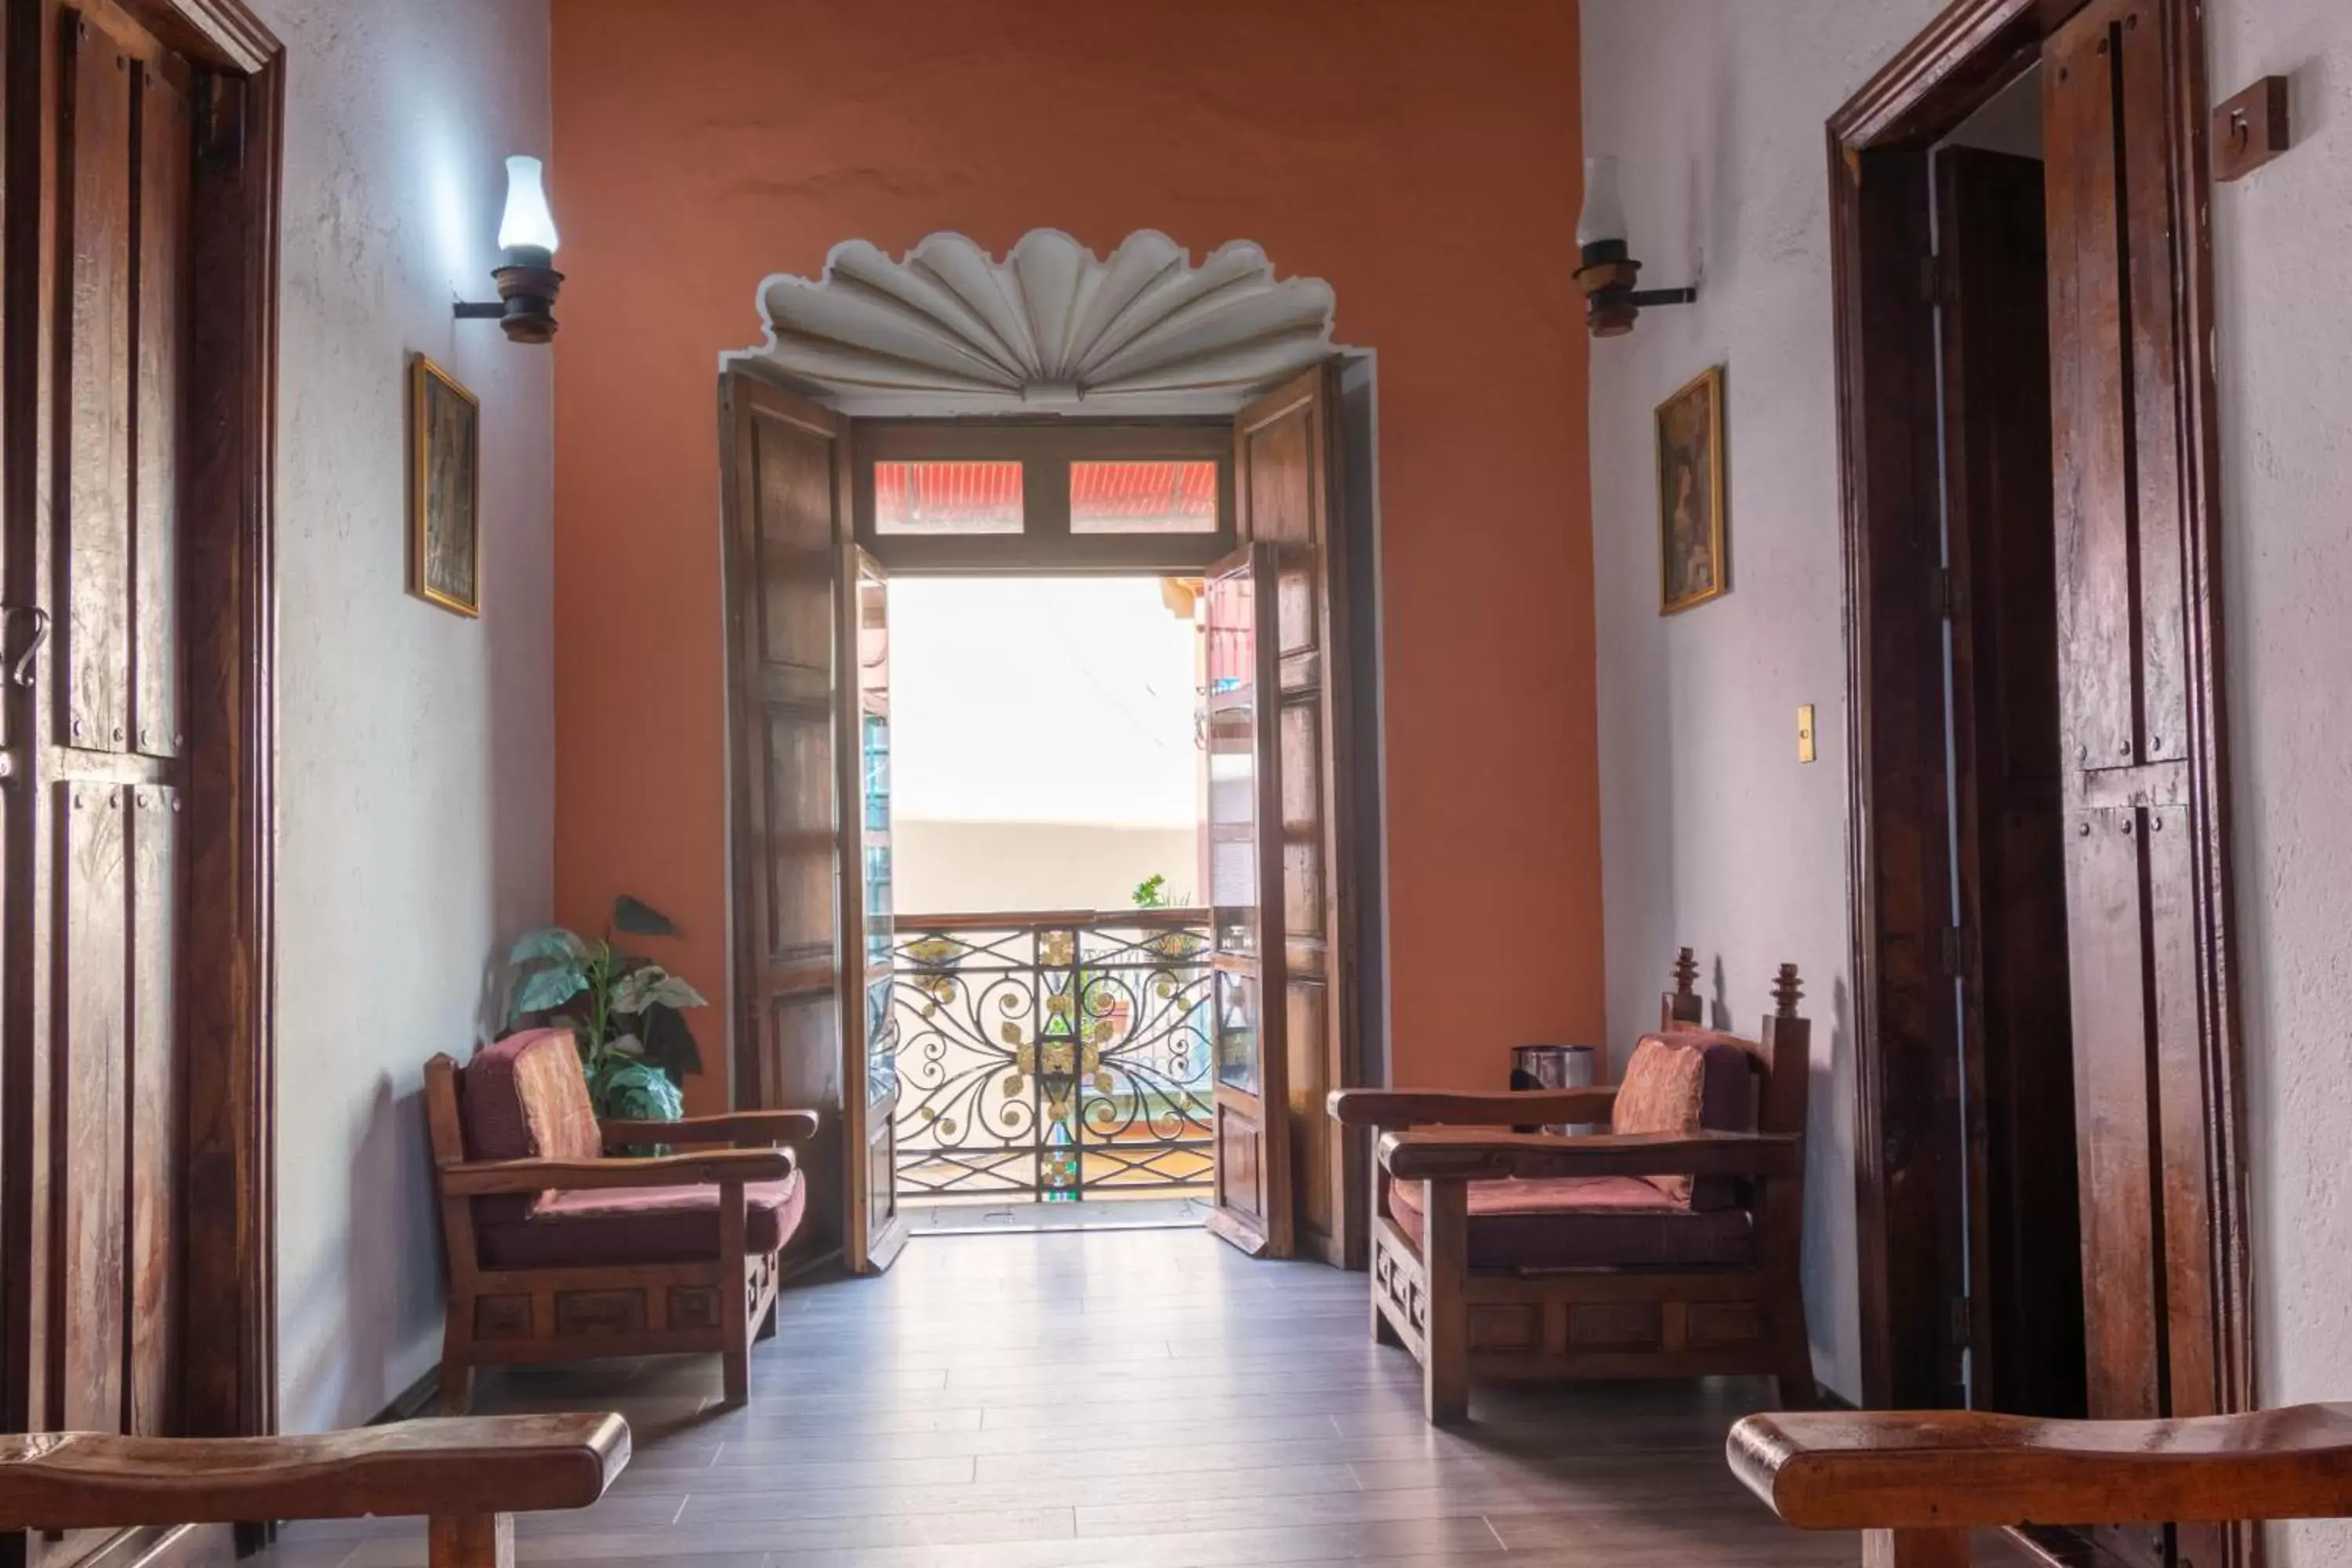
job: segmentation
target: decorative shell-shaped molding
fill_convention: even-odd
[[[1133,233],[1105,260],[1058,229],[1026,234],[1001,262],[960,233],[931,234],[896,261],[865,240],[835,246],[820,279],[772,276],[760,288],[767,344],[746,353],[835,407],[853,414],[894,416],[1013,412],[1120,415],[1230,412],[1264,389],[1331,353],[1332,289],[1320,279],[1278,279],[1263,250],[1247,241],[1224,244],[1195,268],[1183,247],[1154,230]]]

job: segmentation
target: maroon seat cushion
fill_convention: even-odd
[[[482,1267],[494,1269],[653,1264],[716,1258],[719,1243],[719,1188],[714,1186],[612,1189],[550,1194],[537,1200],[529,1216],[477,1224],[478,1250]],[[780,1180],[746,1184],[746,1246],[752,1254],[777,1251],[796,1232],[803,1215],[806,1192],[799,1172]]]
[[[1757,1058],[1752,1046],[1734,1036],[1699,1029],[1681,1029],[1644,1037],[1627,1064],[1612,1112],[1611,1132],[1685,1134],[1698,1131],[1749,1132],[1757,1128]],[[1745,1184],[1734,1177],[1662,1174],[1643,1177],[1663,1194],[1703,1212],[1741,1207],[1748,1201]]]
[[[1549,1268],[1666,1266],[1751,1265],[1755,1258],[1750,1215],[1739,1207],[1698,1211],[1639,1177],[1570,1177],[1469,1183],[1468,1262],[1473,1268]],[[1416,1250],[1422,1247],[1423,1184],[1402,1180],[1391,1185],[1389,1215]]]
[[[587,1160],[602,1157],[601,1137],[572,1032],[566,1027],[521,1031],[482,1048],[464,1068],[461,1084],[461,1114],[468,1159],[480,1161],[528,1159]],[[553,1194],[536,1196],[502,1196],[475,1200],[477,1226],[520,1220]]]

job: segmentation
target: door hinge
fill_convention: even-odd
[[[1932,570],[1930,579],[1930,594],[1934,612],[1942,618],[1956,619],[1961,615],[1963,595],[1958,578],[1949,568],[1939,566]]]
[[[1974,969],[1976,940],[1973,930],[1961,926],[1944,927],[1937,934],[1937,963],[1943,976],[1954,978],[1966,978]]]
[[[1917,271],[1917,282],[1920,302],[1930,307],[1949,304],[1950,274],[1941,257],[1933,253],[1920,258]]]

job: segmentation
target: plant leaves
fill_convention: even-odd
[[[639,1019],[638,1031],[646,1045],[646,1059],[659,1064],[677,1082],[703,1069],[697,1041],[680,1014],[669,1007],[655,1006]]]
[[[509,963],[519,965],[540,961],[575,964],[585,963],[589,956],[589,947],[578,935],[564,928],[546,928],[529,931],[518,939],[509,954]]]
[[[517,984],[511,1003],[511,1012],[515,1015],[545,1011],[560,1005],[587,988],[586,979],[576,967],[560,965],[533,971],[524,975]]]
[[[613,923],[615,930],[633,935],[668,937],[677,935],[677,927],[670,918],[631,895],[624,894],[615,897],[613,911]]]
[[[606,1043],[605,1048],[607,1052],[625,1058],[642,1058],[646,1052],[645,1043],[634,1034],[624,1033],[616,1036]]]

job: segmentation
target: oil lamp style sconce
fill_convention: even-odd
[[[506,205],[498,237],[503,262],[491,273],[500,297],[497,302],[459,301],[453,309],[457,319],[497,319],[511,342],[541,345],[551,341],[559,328],[552,310],[564,277],[551,264],[560,239],[547,199],[541,159],[517,154],[506,160],[509,182]]]
[[[1640,290],[1634,288],[1642,265],[1629,255],[1628,229],[1618,189],[1618,158],[1606,154],[1586,159],[1585,198],[1577,230],[1580,265],[1574,276],[1588,296],[1588,329],[1594,338],[1614,337],[1631,331],[1643,308],[1692,302],[1697,298],[1696,288]]]

